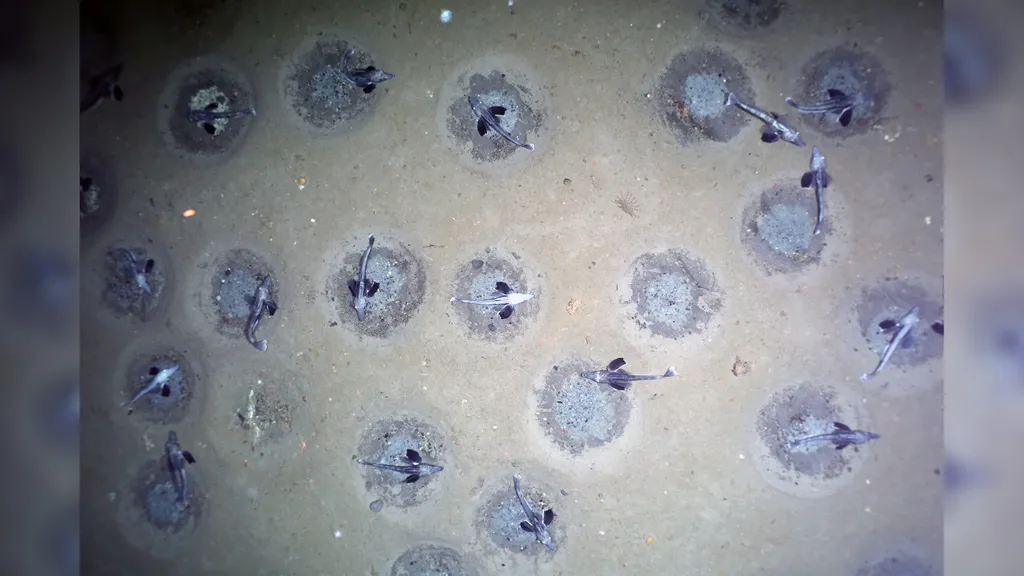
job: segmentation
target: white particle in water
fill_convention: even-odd
[[[452,17],[452,11],[447,9],[442,10],[440,15],[440,19],[442,23],[447,23],[451,21]]]
[[[341,538],[342,536],[342,532],[340,529],[336,529],[334,532],[334,537],[337,538]]]

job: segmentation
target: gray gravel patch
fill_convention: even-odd
[[[723,295],[713,274],[701,259],[682,250],[670,250],[665,252],[643,254],[633,262],[631,276],[631,306],[636,308],[631,318],[642,329],[649,330],[656,335],[677,340],[687,335],[697,333],[705,329],[716,312],[721,308]]]
[[[825,239],[832,230],[827,189],[823,191],[823,203],[825,211],[820,234],[814,236],[813,231],[817,215],[817,207],[814,190],[801,188],[798,179],[773,185],[762,192],[743,212],[741,238],[744,245],[767,273],[791,273],[803,270],[820,262]]]
[[[533,533],[523,530],[519,523],[527,519],[526,515],[516,495],[511,472],[501,479],[501,487],[489,497],[477,513],[476,522],[477,529],[491,542],[500,549],[528,556],[537,556],[547,553],[555,554],[541,544]],[[520,482],[524,495],[535,509],[542,510],[553,507],[556,517],[548,529],[555,543],[561,548],[564,544],[565,532],[558,517],[558,506],[552,505],[556,491],[538,483],[535,479],[524,477]]]
[[[513,315],[505,319],[499,318],[499,311],[487,306],[452,302],[453,313],[470,337],[493,342],[507,342],[523,334],[538,317],[540,309],[540,291],[533,274],[526,272],[519,262],[517,253],[508,258],[487,247],[484,253],[461,266],[457,272],[453,296],[464,299],[485,299],[495,295],[497,282],[505,282],[513,292],[533,294],[533,298],[514,307]]]
[[[405,456],[407,449],[413,449],[420,453],[423,461],[444,466],[445,439],[436,427],[411,416],[401,416],[382,420],[374,424],[365,432],[358,448],[357,455],[352,457],[352,465],[361,468],[367,491],[378,496],[388,507],[409,508],[423,503],[435,492],[432,488],[440,476],[452,473],[446,470],[422,477],[414,483],[404,483],[406,476],[400,473],[361,464],[357,460],[386,464],[402,464],[401,458]]]
[[[447,547],[430,544],[422,544],[405,551],[393,563],[390,572],[391,576],[475,576],[479,573],[475,567],[456,551]]]
[[[853,109],[851,122],[846,128],[837,121],[838,116],[834,114],[799,114],[803,123],[810,126],[820,133],[833,138],[844,138],[868,132],[881,119],[891,91],[891,86],[881,62],[873,55],[856,49],[841,46],[817,53],[802,68],[800,81],[792,97],[799,104],[816,104],[828,98],[827,89],[838,89],[848,94],[864,91],[870,97],[868,102]],[[791,115],[798,114],[793,109]]]
[[[582,371],[598,369],[598,363],[586,361],[573,357],[551,368],[546,374],[543,388],[538,393],[536,419],[547,437],[561,450],[577,457],[588,449],[605,445],[621,437],[629,420],[632,408],[632,396],[624,391],[618,391],[607,385],[595,383],[580,376]]]

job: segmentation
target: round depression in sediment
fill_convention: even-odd
[[[307,403],[307,378],[300,373],[277,370],[264,370],[253,378],[249,378],[244,386],[240,387],[233,397],[238,425],[243,432],[244,442],[253,451],[262,454],[276,445],[289,449],[296,444],[304,441],[312,433],[313,423],[308,420],[310,414],[309,410],[299,411],[299,407]],[[287,437],[291,440],[282,444]]]
[[[84,239],[96,234],[108,220],[115,209],[118,197],[114,179],[106,166],[94,158],[89,157],[81,159],[80,168],[80,237]]]
[[[125,503],[131,508],[132,521],[128,526],[122,525],[123,530],[137,530],[156,531],[174,534],[181,533],[187,529],[194,531],[202,517],[205,500],[205,495],[201,480],[194,472],[196,465],[187,465],[187,490],[183,501],[173,478],[166,457],[162,456],[158,459],[148,461],[137,470],[130,484],[129,502]]]
[[[402,466],[409,463],[406,457],[409,450],[418,451],[422,463],[445,466],[445,439],[437,428],[412,416],[388,417],[370,426],[363,434],[356,457],[352,459],[352,465],[360,467],[367,491],[375,495],[390,507],[407,508],[421,504],[437,491],[433,485],[441,475],[450,473],[443,470],[421,475],[416,481],[408,481],[410,474],[362,464],[358,461],[371,463]]]
[[[454,152],[462,163],[472,168],[488,171],[505,169],[528,160],[542,151],[549,141],[549,123],[550,115],[547,90],[535,71],[527,62],[511,55],[492,55],[476,59],[463,65],[450,76],[439,93],[437,120],[439,132],[447,146]],[[471,96],[479,101],[479,106],[496,112],[494,117],[500,127],[521,144],[534,146],[532,150],[511,142],[490,126],[482,136],[479,132],[479,118],[469,100]]]
[[[702,15],[713,21],[717,28],[737,34],[749,33],[768,28],[777,20],[787,6],[783,0],[704,0],[705,10]]]
[[[926,562],[915,556],[902,551],[868,564],[858,570],[855,576],[931,576],[936,573]]]
[[[245,338],[246,327],[256,292],[267,275],[271,277],[270,296],[278,306],[283,305],[278,299],[279,276],[273,271],[265,258],[245,248],[236,248],[223,253],[215,259],[212,269],[210,305],[207,315],[221,334],[239,338]],[[270,320],[272,316],[266,311],[255,335],[256,339],[268,339],[268,335],[272,335],[274,323]]]
[[[512,307],[512,314],[501,319],[501,305],[492,306],[455,301],[450,303],[455,317],[468,336],[492,342],[507,342],[521,335],[535,322],[540,310],[540,292],[536,274],[526,271],[520,263],[521,257],[513,252],[509,256],[488,248],[482,254],[459,266],[456,275],[453,296],[463,300],[485,301],[502,295],[498,288],[498,282],[504,283],[512,293],[530,295],[529,299]]]
[[[658,115],[679,143],[684,146],[703,141],[728,142],[740,132],[750,120],[749,116],[734,106],[726,106],[728,92],[733,92],[743,101],[754,101],[753,90],[750,79],[740,62],[717,47],[681,51],[674,56],[660,77],[653,97]]]
[[[803,270],[820,262],[825,238],[832,230],[828,207],[826,188],[823,194],[823,204],[824,212],[819,234],[813,234],[817,217],[817,204],[814,190],[802,188],[798,177],[775,184],[762,192],[744,209],[742,221],[741,238],[744,245],[763,269],[769,273],[790,273]]]
[[[447,547],[431,544],[422,544],[409,549],[402,553],[391,566],[390,576],[476,576],[479,572],[471,563],[456,551]]]
[[[375,293],[366,299],[364,318],[361,322],[353,305],[354,301],[350,281],[358,281],[362,260],[368,244],[366,236],[348,245],[341,254],[333,257],[341,262],[329,279],[326,289],[329,298],[335,306],[339,322],[358,334],[382,339],[390,337],[400,328],[406,325],[418,311],[423,301],[426,289],[426,271],[421,257],[414,253],[407,245],[385,236],[375,236],[374,244],[366,268],[367,290],[375,283],[379,285]]]
[[[122,409],[149,422],[164,424],[174,424],[182,421],[188,413],[202,379],[184,353],[172,348],[165,348],[155,352],[149,351],[141,353],[128,363],[125,373],[117,382],[115,389],[115,400],[118,404],[126,403]]]
[[[563,452],[576,456],[589,449],[599,447],[614,441],[622,435],[629,420],[632,408],[632,396],[626,392],[617,390],[606,384],[600,384],[581,377],[582,371],[597,370],[605,367],[573,357],[551,368],[545,375],[543,385],[536,393],[536,420],[547,438]]]
[[[628,315],[640,328],[648,330],[655,335],[678,340],[687,335],[700,332],[708,326],[714,315],[721,308],[723,295],[714,276],[702,259],[682,250],[669,250],[664,252],[643,254],[632,263],[630,274],[631,299],[628,304]]]
[[[331,33],[319,33],[305,39],[282,66],[279,79],[280,97],[287,112],[294,122],[316,136],[326,136],[345,132],[371,117],[378,103],[390,86],[387,80],[368,93],[347,80],[342,67],[343,56],[351,48],[354,52],[349,61],[349,68],[365,68],[371,66],[387,71],[387,66],[365,48],[340,35]]]
[[[520,523],[528,518],[517,497],[511,472],[499,480],[500,485],[481,506],[476,513],[475,525],[483,539],[490,542],[499,549],[529,556],[534,556],[544,553],[554,553],[541,544],[533,533],[523,529]],[[541,512],[549,508],[557,509],[553,502],[555,490],[530,476],[524,476],[521,481],[521,487],[524,495],[534,509]],[[557,546],[564,545],[565,533],[557,516],[549,526],[548,530]]]
[[[205,164],[212,164],[225,160],[242,144],[255,117],[245,114],[230,118],[195,120],[190,118],[190,111],[205,111],[217,113],[237,113],[249,109],[256,110],[254,91],[247,77],[233,62],[221,56],[209,55],[188,60],[172,72],[158,101],[158,128],[166,145],[174,154]]]
[[[870,350],[878,355],[869,359],[862,372],[868,373],[874,370],[887,346],[899,332],[898,322],[915,305],[919,307],[919,320],[907,334],[892,354],[885,368],[870,382],[885,385],[888,380],[886,376],[899,373],[901,368],[915,367],[943,356],[943,337],[931,327],[935,322],[943,320],[943,307],[940,302],[932,298],[924,287],[911,281],[899,279],[890,279],[873,286],[861,288],[860,298],[854,308],[859,329]],[[919,384],[929,384],[933,379],[916,379]]]
[[[170,272],[170,258],[164,251],[149,243],[141,241],[123,241],[110,244],[104,254],[100,273],[102,305],[118,318],[127,317],[145,322],[157,317],[170,286],[172,276]]]
[[[817,53],[802,68],[800,80],[792,97],[795,102],[801,105],[813,105],[829,99],[829,89],[839,90],[849,96],[862,92],[868,97],[863,104],[853,107],[850,123],[845,127],[840,124],[838,114],[829,112],[820,114],[799,114],[803,123],[830,137],[843,138],[868,132],[880,119],[886,105],[891,89],[886,73],[880,61],[869,53],[841,46]],[[795,110],[790,110],[790,117],[796,114]]]
[[[762,475],[773,487],[791,495],[808,498],[831,495],[850,482],[865,460],[870,443],[861,446],[851,445],[839,451],[828,441],[813,442],[793,447],[792,443],[800,439],[834,431],[836,421],[854,429],[862,429],[871,433],[870,424],[853,403],[840,396],[834,388],[806,383],[791,386],[772,395],[758,414],[756,419],[755,462]]]

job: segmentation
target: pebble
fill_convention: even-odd
[[[570,178],[567,177],[563,179],[563,184],[568,186],[569,185],[573,182],[572,181]]]
[[[478,259],[474,259],[471,263],[474,270],[478,270],[482,268],[484,264],[483,260]]]
[[[372,512],[376,513],[381,511],[384,505],[383,501],[381,499],[377,499],[370,503],[369,507]]]

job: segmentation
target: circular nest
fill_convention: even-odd
[[[481,256],[462,265],[456,275],[454,296],[466,300],[484,300],[496,295],[498,282],[504,282],[512,292],[534,295],[531,299],[514,306],[512,314],[503,320],[500,316],[500,310],[490,306],[452,302],[453,312],[470,337],[493,342],[507,342],[524,333],[539,315],[540,308],[538,287],[530,279],[534,276],[526,272],[518,263],[519,255],[512,252],[511,259],[500,255],[488,248]]]
[[[102,285],[101,298],[102,304],[117,318],[129,317],[145,323],[158,316],[171,284],[170,259],[166,253],[151,244],[138,241],[114,243],[105,251],[102,268],[100,272]]]
[[[783,0],[705,0],[705,9],[700,15],[703,21],[711,23],[716,29],[734,34],[748,34],[767,29],[777,20],[787,6]]]
[[[838,115],[833,113],[813,114],[800,114],[802,121],[824,135],[835,138],[846,138],[869,131],[881,118],[891,90],[885,71],[878,59],[867,53],[845,47],[837,47],[817,53],[802,68],[800,83],[792,100],[801,105],[817,104],[828,98],[830,89],[837,89],[850,96],[862,91],[867,97],[866,103],[853,107],[850,123],[844,127],[838,120]]]
[[[831,232],[831,220],[828,208],[828,189],[823,189],[823,203],[824,213],[819,235],[813,234],[817,215],[817,204],[814,190],[801,188],[798,177],[774,185],[764,190],[743,212],[741,236],[742,242],[767,273],[791,273],[803,270],[820,262],[825,237]]]
[[[500,478],[500,487],[489,497],[478,511],[475,524],[484,537],[499,549],[528,556],[537,556],[543,553],[552,553],[544,545],[539,542],[534,534],[523,529],[519,524],[527,518],[514,490],[512,475]],[[555,491],[539,483],[533,477],[524,477],[521,481],[521,487],[524,495],[534,509],[541,511],[550,508],[557,508],[552,504]],[[565,537],[565,532],[556,515],[555,520],[547,527],[556,545],[562,546]]]
[[[631,282],[630,318],[642,329],[648,330],[654,335],[675,339],[703,331],[709,324],[714,314],[721,308],[723,295],[718,288],[716,279],[703,260],[682,250],[670,250],[662,253],[646,253],[637,258],[632,265]]]
[[[407,508],[421,504],[434,492],[433,487],[439,477],[449,472],[441,471],[422,476],[414,482],[406,482],[409,475],[358,463],[359,460],[371,463],[398,465],[407,464],[404,460],[408,450],[415,450],[420,454],[422,462],[444,466],[445,440],[442,434],[431,425],[412,417],[404,416],[381,420],[370,427],[364,434],[358,449],[358,454],[353,460],[353,465],[361,467],[367,491],[375,494],[389,506],[400,508]]]
[[[211,282],[211,307],[208,314],[219,332],[225,335],[237,338],[245,338],[246,326],[256,291],[266,276],[271,276],[271,296],[280,307],[278,288],[280,284],[278,276],[272,270],[266,259],[245,248],[235,248],[224,253],[215,260]],[[272,332],[273,322],[269,321],[269,312],[265,312],[256,334],[257,338],[264,339]]]
[[[438,575],[459,576],[476,576],[479,571],[456,551],[450,548],[429,544],[422,544],[405,551],[393,563],[390,572],[391,576],[434,576]]]
[[[605,445],[621,437],[629,420],[632,408],[632,395],[616,390],[610,386],[593,382],[582,377],[582,371],[600,369],[594,362],[585,362],[578,358],[569,358],[546,373],[543,387],[538,391],[536,419],[547,437],[561,450],[572,455],[580,455],[586,450]]]
[[[117,388],[117,399],[119,403],[128,402],[153,382],[155,377],[162,371],[178,366],[177,370],[167,378],[164,386],[123,407],[131,413],[139,415],[147,421],[162,424],[175,424],[183,421],[189,411],[193,399],[202,380],[183,352],[171,349],[155,353],[148,352],[138,355],[128,366],[125,374]]]
[[[179,533],[189,527],[191,532],[196,529],[201,518],[205,502],[204,490],[197,474],[192,473],[197,467],[189,465],[187,472],[187,497],[185,501],[181,501],[165,456],[160,459],[149,461],[138,470],[131,484],[132,504],[136,511],[137,517],[162,532]]]
[[[930,298],[926,289],[919,285],[899,279],[886,280],[875,286],[862,288],[860,299],[854,308],[859,329],[870,350],[878,354],[864,368],[863,372],[871,372],[880,360],[884,348],[894,337],[897,329],[881,330],[892,322],[897,321],[909,311],[912,306],[919,305],[919,321],[904,339],[902,344],[891,356],[885,368],[870,382],[885,385],[889,376],[899,373],[899,369],[917,366],[942,357],[944,344],[943,339],[931,326],[936,321],[943,320],[942,304]],[[932,379],[916,379],[926,384]]]

